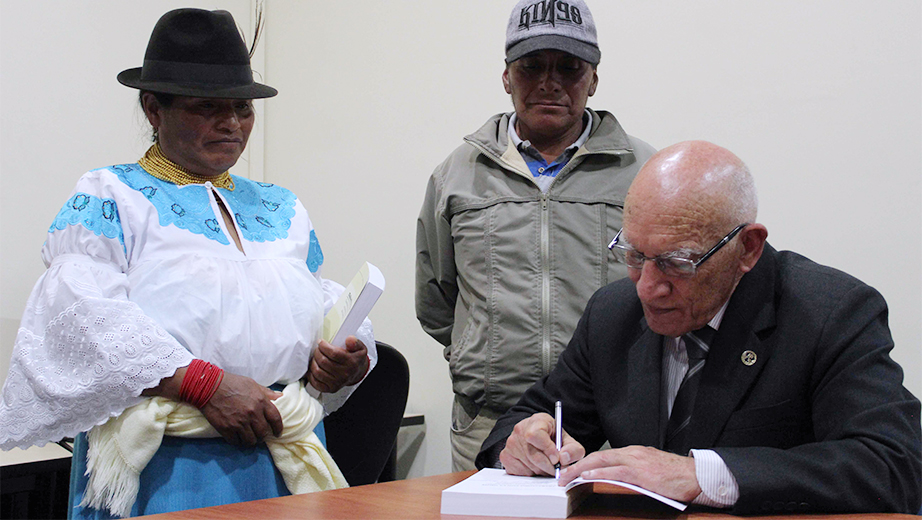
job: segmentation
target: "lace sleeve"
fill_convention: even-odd
[[[157,385],[161,379],[173,374],[176,369],[191,362],[193,356],[147,316],[132,302],[98,298],[86,298],[75,303],[54,318],[40,336],[25,328],[19,330],[8,376],[3,388],[0,406],[0,448],[26,447],[73,436],[107,420],[127,407],[137,403],[142,390]]]
[[[126,229],[121,223],[116,198],[100,189],[91,172],[82,178],[74,192],[51,226],[42,254],[48,268],[37,283],[26,305],[0,401],[0,448],[27,447],[33,444],[43,445],[80,432],[102,423],[137,402],[143,389],[154,386],[192,360],[192,355],[134,303],[128,300]]]

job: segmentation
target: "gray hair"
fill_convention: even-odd
[[[727,217],[737,224],[744,223],[753,223],[757,221],[758,207],[758,196],[753,177],[749,169],[744,163],[740,162],[733,173],[726,177],[725,193]]]

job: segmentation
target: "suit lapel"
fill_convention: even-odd
[[[712,344],[700,383],[690,426],[692,446],[704,448],[713,447],[732,413],[736,409],[755,381],[772,354],[771,350],[760,341],[758,333],[775,325],[773,300],[774,294],[775,251],[766,244],[763,254],[755,268],[742,278],[732,296],[726,312]]]
[[[637,340],[630,348],[628,359],[629,375],[628,379],[630,402],[628,411],[630,419],[629,428],[631,432],[629,436],[633,444],[662,447],[661,431],[663,423],[660,414],[651,414],[650,410],[661,410],[662,337],[649,329],[645,319],[641,319],[640,325],[643,332]]]

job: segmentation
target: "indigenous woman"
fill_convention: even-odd
[[[346,486],[346,481],[313,431],[325,414],[339,407],[376,362],[370,321],[340,349],[320,340],[323,317],[343,288],[320,277],[323,256],[307,211],[292,193],[276,185],[252,181],[227,173],[244,151],[255,117],[251,99],[273,97],[278,91],[253,81],[248,51],[229,12],[180,9],[165,14],[153,30],[142,67],[123,71],[117,80],[140,91],[140,103],[153,130],[154,144],[137,163],[110,166],[85,173],[53,222],[41,254],[47,267],[28,300],[0,404],[0,448],[26,447],[76,435],[71,492],[71,517],[90,518],[151,514]]]

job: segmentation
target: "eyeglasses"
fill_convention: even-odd
[[[679,277],[691,277],[696,274],[698,267],[736,236],[749,223],[744,223],[737,226],[708,251],[695,260],[690,257],[696,254],[686,250],[680,250],[662,254],[655,257],[647,257],[620,238],[624,228],[622,228],[609,244],[608,248],[616,257],[630,268],[641,270],[645,261],[652,261],[665,275]]]

